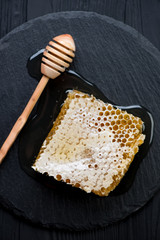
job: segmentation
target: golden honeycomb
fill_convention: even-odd
[[[63,181],[74,186],[82,189],[87,192],[93,192],[101,196],[106,196],[117,186],[128,169],[135,155],[138,151],[139,147],[144,141],[145,137],[142,133],[142,129],[143,123],[141,119],[120,109],[116,108],[111,104],[106,103],[87,94],[74,90],[69,92],[59,114],[41,148],[33,167],[37,171],[44,173],[48,173],[49,176],[52,176],[59,181]]]

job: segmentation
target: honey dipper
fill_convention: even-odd
[[[63,34],[63,35],[56,36],[46,47],[43,54],[41,66],[41,72],[43,75],[40,81],[30,99],[22,113],[14,125],[7,138],[3,144],[0,150],[0,164],[1,164],[8,151],[16,139],[18,135],[24,126],[28,118],[39,98],[50,78],[54,79],[57,77],[68,68],[70,64],[73,60],[75,48],[75,44],[73,39],[71,35],[67,34]]]

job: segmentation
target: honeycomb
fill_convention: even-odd
[[[74,91],[69,91],[66,99],[57,118],[53,124],[53,126],[47,137],[42,145],[33,167],[37,172],[46,173],[59,181],[63,181],[76,187],[80,188],[88,193],[92,192],[101,196],[107,196],[119,183],[125,174],[139,149],[139,146],[144,143],[145,136],[142,132],[143,123],[141,119],[113,106],[85,93],[73,90]]]

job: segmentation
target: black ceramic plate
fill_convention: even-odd
[[[38,83],[34,78],[30,77],[26,68],[28,57],[46,46],[52,37],[60,34],[67,33],[71,34],[75,40],[77,51],[71,69],[79,73],[91,83],[96,85],[105,96],[114,103],[122,106],[139,105],[143,106],[151,112],[154,120],[155,127],[153,141],[151,146],[147,154],[140,163],[131,186],[121,194],[107,197],[100,197],[66,186],[54,187],[47,187],[42,183],[38,181],[28,174],[21,168],[18,154],[20,137],[13,145],[3,163],[0,167],[0,198],[1,204],[16,214],[43,226],[78,230],[81,229],[89,229],[100,226],[104,226],[122,219],[135,211],[144,205],[160,187],[160,162],[159,158],[160,140],[160,127],[159,123],[160,115],[159,107],[160,99],[159,95],[160,83],[160,54],[158,50],[137,32],[131,28],[110,18],[93,13],[76,12],[62,13],[50,14],[40,18],[31,21],[14,30],[0,41],[0,80],[1,84],[0,93],[0,145],[3,143],[15,121],[21,113],[35,88]],[[47,88],[40,101],[38,109],[35,108],[29,121],[21,136],[21,142],[23,136],[27,136],[26,143],[28,147],[28,134],[32,134],[31,130],[26,134],[26,129],[32,126],[34,138],[32,136],[34,144],[30,144],[29,149],[25,153],[25,159],[30,157],[30,155],[37,152],[40,144],[39,137],[43,139],[51,126],[47,125],[47,129],[42,127],[44,123],[43,112],[51,110],[51,115],[47,113],[46,123],[50,123],[54,114],[52,106],[51,109],[45,106],[48,102],[48,98],[52,97],[49,88]],[[56,86],[50,81],[48,86]]]
[[[150,145],[152,141],[153,133],[153,120],[151,114],[144,108],[138,105],[124,106],[118,106],[108,99],[95,85],[88,81],[78,74],[72,71],[67,71],[59,77],[53,81],[51,79],[44,92],[40,100],[38,105],[36,114],[30,122],[26,126],[22,132],[19,145],[19,156],[20,164],[22,168],[28,174],[48,186],[60,191],[67,189],[67,191],[71,190],[73,195],[74,194],[78,193],[77,189],[74,193],[74,189],[56,181],[52,178],[46,175],[39,174],[31,168],[43,142],[44,141],[56,118],[65,99],[66,99],[68,90],[78,90],[89,94],[93,94],[96,98],[101,100],[107,103],[112,103],[114,106],[133,114],[141,118],[144,123],[143,126],[143,132],[146,136],[144,144],[140,148],[139,152],[132,163],[129,170],[117,188],[109,195],[113,195],[111,196],[122,194],[129,190],[134,180],[135,175],[140,163],[149,150]],[[32,63],[33,60],[29,62],[29,73],[34,76],[37,63],[41,57],[40,53],[36,63],[36,60]],[[36,77],[40,75],[39,67],[38,66]]]

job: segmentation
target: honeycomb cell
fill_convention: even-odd
[[[127,153],[123,153],[123,159],[126,159],[128,155]]]
[[[123,143],[121,143],[120,146],[123,147],[126,145]]]
[[[115,111],[113,109],[111,112],[111,115],[115,115]]]
[[[95,169],[98,169],[98,165],[96,164],[94,165]]]
[[[122,138],[125,136],[122,134],[120,134],[119,137]]]
[[[121,112],[118,108],[116,111],[116,115],[119,115]]]
[[[117,124],[113,126],[113,128],[115,131],[118,130],[118,125]]]
[[[124,125],[126,125],[127,121],[123,119],[122,121],[121,119],[121,124]]]
[[[141,129],[141,125],[139,124],[137,124],[136,127],[139,131]]]
[[[104,127],[104,123],[101,123],[100,126],[103,127]]]
[[[120,120],[117,120],[116,123],[118,126],[120,124]]]
[[[124,117],[125,120],[129,120],[130,118],[128,114],[125,114]]]
[[[118,127],[117,134],[121,134],[123,132]],[[119,126],[118,126],[119,127]]]
[[[62,178],[62,177],[59,173],[57,176],[56,174],[56,178],[59,182]]]
[[[137,120],[136,119],[132,121],[134,122],[132,123],[137,124]]]
[[[115,123],[115,121],[112,121],[111,123],[112,127]]]
[[[131,141],[129,142],[133,141],[133,138],[128,138],[128,141]]]
[[[88,177],[85,177],[84,180],[86,183],[88,181]]]
[[[112,110],[112,106],[110,105],[108,105],[108,110],[111,111]]]
[[[127,124],[130,125],[132,124],[132,120],[128,120]]]
[[[110,115],[109,111],[105,111],[105,116],[106,116]]]
[[[121,113],[118,118],[121,119],[123,118],[123,115]]]
[[[139,118],[138,123],[141,125],[142,124],[142,120],[140,119]]]
[[[123,130],[124,126],[121,124],[119,127],[120,130]]]
[[[126,145],[127,147],[131,147],[131,143],[129,142],[127,142]]]
[[[101,191],[104,192],[105,190],[105,188],[103,187],[101,187]]]
[[[75,187],[79,188],[81,186],[79,185],[81,184],[77,183],[76,182]]]

